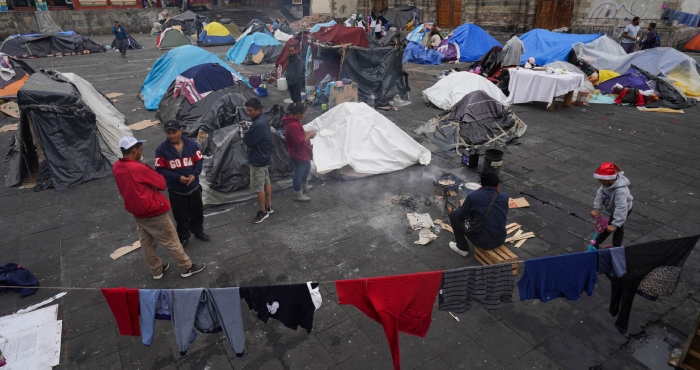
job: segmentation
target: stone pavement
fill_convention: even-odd
[[[433,194],[432,180],[447,171],[474,182],[478,175],[462,166],[454,153],[435,154],[429,166],[414,166],[399,172],[352,181],[328,180],[315,186],[308,204],[293,203],[291,190],[273,194],[274,215],[258,226],[251,223],[257,207],[252,201],[208,208],[204,226],[213,238],[209,244],[192,239],[186,249],[195,262],[207,263],[206,271],[186,280],[169,271],[163,280],[153,281],[139,251],[113,261],[108,254],[137,240],[134,220],[125,210],[111,176],[60,192],[0,188],[1,263],[12,261],[25,265],[40,279],[43,286],[165,288],[245,286],[328,281],[446,269],[478,264],[473,257],[461,258],[447,247],[451,234],[444,232],[428,246],[416,246],[417,233],[409,228],[405,214],[411,210],[391,203],[396,194],[418,198],[415,210],[440,216],[440,209],[422,202]],[[509,212],[509,222],[518,222],[538,236],[514,251],[521,259],[583,251],[594,230],[588,214],[597,185],[591,174],[602,161],[615,161],[631,179],[635,205],[626,228],[626,244],[694,234],[700,232],[700,149],[698,144],[700,108],[687,109],[684,115],[645,113],[626,107],[596,105],[546,112],[542,103],[512,107],[529,128],[518,145],[509,145],[502,174],[502,189],[512,196],[525,196],[532,207]],[[685,340],[700,309],[700,250],[689,257],[674,296],[653,301],[636,298],[628,336],[619,335],[608,312],[610,283],[602,276],[592,296],[573,301],[558,299],[545,304],[538,301],[514,302],[492,313],[476,305],[456,321],[447,313],[434,309],[432,326],[424,339],[401,334],[402,365],[406,369],[629,369],[662,368],[672,347]],[[99,291],[71,290],[59,302],[59,319],[64,320],[60,369],[327,369],[391,369],[391,358],[381,326],[350,306],[338,306],[334,283],[321,285],[324,302],[316,314],[313,332],[293,331],[273,320],[264,325],[245,309],[246,355],[237,359],[220,334],[199,335],[184,357],[179,356],[170,323],[158,321],[153,345],[144,348],[139,338],[119,336],[112,314]],[[28,60],[35,69],[51,68],[80,75],[104,93],[123,92],[115,106],[127,116],[127,124],[154,117],[154,112],[146,112],[136,95],[151,65],[165,52],[154,49],[155,38],[140,35],[136,37],[147,49],[129,52],[125,61],[117,53]],[[436,82],[434,75],[448,66],[409,66],[413,104],[384,114],[428,148],[435,148],[423,137],[412,133],[420,124],[442,112],[423,104],[420,91]],[[7,314],[58,293],[48,289],[21,300],[15,292],[0,296],[0,315]],[[145,160],[152,164],[154,149],[164,138],[160,125],[135,133],[145,140]],[[270,71],[269,66],[235,67],[243,76]],[[272,88],[267,103],[280,103],[284,97]],[[665,340],[660,347],[647,348],[650,337]],[[7,148],[11,133],[0,133],[0,142]],[[227,46],[207,49],[224,56]],[[321,114],[312,108],[308,120]],[[95,37],[98,42],[109,43],[112,39]],[[3,174],[7,172],[7,162],[0,163]],[[17,120],[0,119],[0,126]]]

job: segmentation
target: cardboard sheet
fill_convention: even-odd
[[[15,118],[19,118],[20,116],[19,108],[18,107],[17,102],[13,101],[11,101],[0,105],[0,112],[1,112],[7,115]]]
[[[1,127],[0,128],[0,133],[3,132],[16,131],[18,128],[18,124],[9,124]]]
[[[61,343],[62,321],[57,320],[57,313],[58,305],[54,305],[26,313],[7,316],[0,318],[0,334],[6,341],[0,344],[1,349],[7,361],[6,369],[15,370],[49,370],[59,364]]]
[[[530,206],[529,202],[523,197],[519,198],[509,198],[509,208],[525,208]]]
[[[137,240],[136,242],[129,246],[124,246],[119,248],[113,252],[110,256],[112,259],[116,259],[121,257],[135,250],[140,248],[140,241]]]
[[[132,124],[128,126],[131,130],[138,131],[156,125],[160,123],[159,121],[144,120],[139,122]]]
[[[111,99],[114,98],[119,97],[125,94],[121,93],[110,93],[105,95],[106,97]]]

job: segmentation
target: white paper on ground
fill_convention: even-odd
[[[435,226],[429,214],[407,213],[407,216],[409,223],[414,230],[419,230],[423,228],[434,228]]]
[[[58,305],[54,305],[23,314],[0,317],[0,335],[8,341],[0,344],[0,348],[7,361],[6,369],[11,370],[48,370],[59,364],[62,326],[62,321],[56,320]]]

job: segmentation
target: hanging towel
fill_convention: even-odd
[[[142,338],[142,342],[145,346],[149,346],[152,342],[154,330],[155,319],[162,320],[171,320],[170,301],[170,291],[163,289],[156,290],[140,289],[139,294],[140,326]]]
[[[565,297],[570,300],[577,300],[584,290],[590,297],[598,278],[596,274],[597,252],[584,252],[579,253],[533,259],[525,261],[525,272],[518,282],[521,301],[532,299],[539,299],[544,302],[560,297]]]
[[[625,247],[617,247],[613,248],[606,248],[597,250],[598,254],[598,274],[605,274],[612,277],[618,277],[623,276],[626,272],[625,251]]]
[[[426,335],[431,323],[432,309],[441,283],[443,271],[431,272],[365,279],[347,280],[336,281],[336,287],[339,300],[339,304],[352,304],[365,314],[382,325],[389,344],[395,370],[400,368],[400,362],[399,331],[421,337]]]
[[[313,316],[316,309],[316,303],[320,306],[321,302],[318,290],[318,283],[271,286],[245,287],[240,287],[240,295],[246,302],[250,309],[257,312],[257,317],[266,324],[269,318],[275,319],[283,323],[286,327],[296,330],[298,326],[306,329],[307,333],[311,332],[313,325]],[[314,298],[312,298],[311,289],[316,289]]]
[[[625,256],[627,273],[621,277],[611,279],[611,299],[609,311],[612,316],[617,316],[615,326],[621,334],[626,334],[634,298],[641,283],[648,274],[658,267],[665,266],[673,266],[682,268],[685,261],[700,238],[700,235],[687,237],[669,240],[650,242],[634,246],[626,247]]]
[[[514,285],[514,277],[511,263],[495,265],[469,267],[444,271],[440,288],[439,303],[439,309],[443,311],[451,311],[457,313],[463,313],[470,309],[473,301],[481,303],[486,309],[493,310],[500,308],[502,302],[507,303],[511,302]]]
[[[120,288],[102,288],[101,290],[116,320],[120,335],[133,336],[140,336],[139,317],[139,289],[127,289],[122,287]]]

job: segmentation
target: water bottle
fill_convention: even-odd
[[[367,104],[373,107],[374,107],[375,103],[375,99],[376,99],[374,94],[372,92],[368,98]]]

